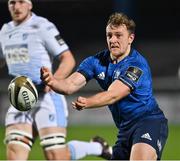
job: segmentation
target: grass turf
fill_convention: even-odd
[[[72,140],[78,140],[89,141],[93,136],[98,135],[104,137],[109,143],[109,144],[113,145],[116,140],[117,129],[113,126],[86,126],[80,125],[82,126],[69,126],[68,128],[68,132],[67,141]],[[179,148],[180,144],[180,138],[179,140],[180,132],[180,125],[170,125],[169,128],[169,137],[163,153],[162,160],[180,160]],[[39,144],[39,140],[38,138],[33,146],[29,159],[32,160],[43,160],[46,158],[44,158],[42,150]],[[0,129],[0,160],[6,160],[5,153],[5,145],[3,144],[4,132],[5,130],[2,126]],[[88,160],[96,160],[101,159],[101,158],[90,156],[83,159]]]

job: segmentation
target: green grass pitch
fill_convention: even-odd
[[[78,126],[70,126],[68,129],[68,133],[67,140],[80,140],[89,141],[90,139],[91,138],[96,135],[99,135],[103,137],[112,145],[113,145],[116,140],[117,129],[113,126],[85,126],[82,125]],[[169,137],[165,148],[163,153],[162,160],[180,160],[180,155],[179,151],[180,143],[180,125],[170,125],[169,128]],[[32,160],[44,160],[43,153],[39,144],[39,139],[37,139],[32,149],[29,159]],[[3,144],[4,132],[5,130],[2,126],[0,129],[0,160],[6,160],[5,153],[5,145]],[[83,158],[86,160],[96,160],[101,159],[101,158],[89,156],[90,157]]]

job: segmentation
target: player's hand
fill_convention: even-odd
[[[40,73],[41,71],[41,80],[46,84],[44,85],[49,86],[44,89],[49,91],[52,90],[58,93],[60,93],[59,90],[59,81],[57,80],[49,69],[45,67],[42,67]]]
[[[46,93],[52,91],[52,90],[49,86],[45,86],[44,91]]]
[[[72,102],[72,107],[77,110],[80,111],[86,108],[87,108],[87,98],[79,96],[76,101]]]
[[[55,79],[53,75],[49,69],[45,67],[42,67],[40,73],[41,71],[41,80],[48,86],[52,87],[53,85],[53,81],[54,83]]]

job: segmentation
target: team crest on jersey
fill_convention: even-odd
[[[54,121],[55,117],[53,114],[49,114],[49,119],[50,121]]]
[[[53,25],[51,25],[46,28],[48,31],[52,29],[55,29],[55,26]]]
[[[137,82],[142,74],[142,70],[136,67],[132,67],[132,66],[128,68],[125,74],[125,76],[126,76],[131,80],[135,82]]]
[[[27,39],[29,34],[28,33],[24,33],[22,36],[22,39],[25,40]]]
[[[65,44],[65,43],[61,36],[60,35],[56,35],[55,38],[59,44],[61,46]]]
[[[38,29],[39,27],[40,26],[33,24],[35,25],[31,25],[32,28],[34,29]]]
[[[119,78],[119,77],[121,73],[118,69],[116,72],[115,70],[114,79],[114,80]]]

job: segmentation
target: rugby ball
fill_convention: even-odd
[[[25,76],[17,76],[19,77],[15,77],[10,83],[8,87],[8,93],[10,102],[17,110],[22,111],[27,111],[33,108],[37,102],[38,100],[38,93],[36,88],[34,84],[31,79]]]

